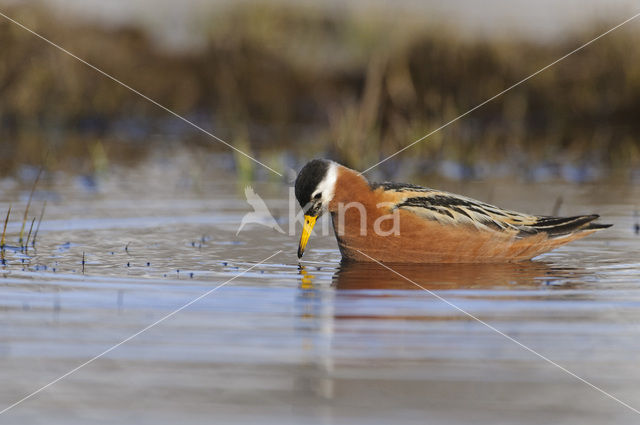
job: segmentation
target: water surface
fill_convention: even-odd
[[[253,224],[235,236],[241,217],[250,210],[232,176],[214,170],[193,178],[178,167],[153,163],[134,170],[123,169],[96,180],[61,175],[48,178],[36,191],[32,207],[36,216],[45,199],[49,202],[34,251],[7,250],[0,274],[0,410],[235,276],[219,289],[0,416],[0,424],[167,423],[453,423],[505,424],[512,423],[638,423],[637,414],[471,318],[478,318],[632,406],[640,409],[640,237],[633,232],[639,188],[617,184],[580,185],[507,183],[443,183],[438,186],[526,212],[549,213],[558,196],[562,196],[561,214],[598,213],[615,227],[526,263],[505,265],[438,265],[392,266],[401,276],[376,265],[342,264],[332,236],[312,238],[303,262],[296,261],[297,238]],[[16,213],[9,227],[13,242],[30,187],[5,180],[0,191],[0,213],[12,202]],[[276,182],[255,185],[286,230],[288,190]],[[433,292],[467,312],[468,316],[434,296]],[[282,253],[256,266],[280,249]]]

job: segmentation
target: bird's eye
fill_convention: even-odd
[[[320,198],[322,195],[322,193],[318,193],[312,198],[316,199],[320,199]]]

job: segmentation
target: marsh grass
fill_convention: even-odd
[[[550,216],[559,216],[561,207],[562,207],[564,200],[563,196],[562,195],[558,195],[551,210]]]
[[[26,241],[24,245],[23,249],[25,253],[28,252],[28,248],[31,235],[33,228],[34,222],[35,224],[36,217],[33,217],[29,230]]]
[[[524,38],[470,38],[457,28],[414,17],[382,14],[374,11],[335,13],[326,8],[257,3],[235,5],[202,19],[203,47],[191,51],[164,50],[143,29],[129,26],[109,27],[58,19],[41,6],[14,6],[5,11],[79,56],[168,107],[261,158],[283,157],[284,151],[294,158],[328,156],[360,170],[401,148],[560,57],[611,26],[598,21],[579,32],[541,43]],[[640,56],[637,27],[623,27],[407,151],[401,158],[380,168],[392,173],[419,159],[437,162],[448,159],[466,166],[510,162],[521,168],[536,163],[596,164],[618,171],[640,166],[640,120]],[[3,19],[0,23],[0,64],[0,97],[2,105],[0,128],[0,174],[13,173],[20,164],[45,164],[47,169],[72,169],[80,173],[103,173],[113,163],[134,163],[152,151],[158,134],[185,145],[209,146],[213,151],[226,149],[185,125],[176,122],[166,113]],[[254,178],[254,166],[235,155],[235,165],[241,181]]]
[[[47,201],[45,200],[43,204],[41,212],[38,221],[34,235],[32,242],[32,245],[35,249],[37,237],[44,214],[46,209]]]
[[[2,235],[0,239],[0,249],[4,252],[5,245],[5,241],[7,226],[9,221],[11,210],[11,206],[9,206],[6,217],[4,221],[4,223]]]
[[[37,234],[46,209],[46,200],[43,204],[36,230],[33,234],[33,241],[31,237],[37,217],[32,218],[26,237],[26,239],[24,238],[27,220],[32,202],[34,193],[43,171],[41,167],[32,185],[23,216],[20,231],[18,237],[18,245],[10,248],[27,254],[30,240],[35,250],[35,247]],[[10,205],[5,218],[1,236],[0,239],[0,249],[2,252],[2,259],[4,265],[5,263],[4,252],[6,247],[9,247],[6,243],[7,229],[10,217],[12,206]]]
[[[21,228],[19,235],[19,240],[18,242],[22,249],[26,244],[23,245],[25,228],[29,211],[35,190],[44,169],[41,167],[33,183],[29,196],[23,217]]]

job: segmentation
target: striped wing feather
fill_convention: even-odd
[[[584,230],[595,230],[610,226],[591,223],[599,215],[591,215],[567,217],[538,216],[521,213],[504,209],[466,197],[450,193],[408,184],[385,183],[371,185],[374,190],[380,188],[388,195],[392,195],[396,208],[409,211],[423,218],[436,221],[445,224],[473,226],[481,230],[511,233],[519,237],[524,237],[541,233],[545,233],[550,237],[558,237]]]

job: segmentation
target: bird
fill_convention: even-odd
[[[285,233],[276,221],[262,198],[253,191],[252,187],[248,186],[245,189],[245,195],[247,202],[254,210],[253,212],[246,213],[243,217],[240,225],[236,233],[236,237],[246,224],[261,224],[277,231],[280,233]]]
[[[324,213],[331,214],[334,231],[343,261],[358,261],[392,263],[500,263],[525,261],[563,245],[612,226],[593,222],[600,217],[596,214],[565,217],[533,215],[508,210],[464,196],[412,184],[387,182],[379,183],[369,182],[361,173],[327,159],[314,159],[304,165],[295,179],[295,196],[304,213],[303,231],[298,246],[298,259],[303,256],[316,220]]]

